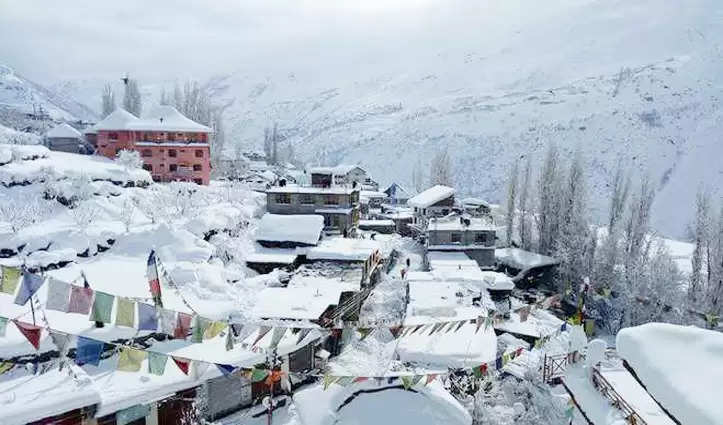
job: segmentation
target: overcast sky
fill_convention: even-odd
[[[0,62],[15,68],[18,72],[39,81],[48,81],[79,78],[112,78],[127,71],[146,80],[185,74],[203,77],[247,67],[284,67],[288,62],[300,67],[332,61],[367,63],[391,60],[403,52],[420,51],[407,46],[423,47],[431,43],[442,46],[453,39],[449,34],[467,14],[461,8],[476,3],[456,0],[268,0],[253,1],[225,0],[134,0],[112,1],[86,0],[0,0]]]

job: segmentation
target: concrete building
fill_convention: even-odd
[[[455,205],[455,189],[447,186],[437,185],[426,190],[411,198],[407,201],[407,205],[413,208],[414,216],[413,225],[420,231],[424,231],[430,218],[446,216],[453,212]]]
[[[477,262],[480,268],[491,269],[495,268],[495,247],[496,229],[491,219],[487,218],[475,218],[456,214],[454,215],[430,219],[426,231],[426,241],[428,251],[450,252],[464,252],[469,257]]]
[[[267,211],[272,214],[295,215],[301,215],[316,214],[324,217],[324,227],[327,232],[338,232],[342,234],[349,234],[358,227],[360,211],[360,191],[358,187],[341,186],[325,187],[308,187],[286,185],[270,187],[267,191]]]
[[[97,132],[97,153],[113,159],[119,151],[125,149],[139,151],[144,163],[143,168],[150,172],[154,180],[162,182],[175,181],[187,181],[205,185],[209,183],[211,170],[209,136],[213,130],[187,118],[171,106],[161,106],[141,120],[123,109],[118,109],[94,126],[93,130]]]
[[[87,142],[82,134],[77,130],[66,123],[62,123],[48,131],[45,136],[45,143],[48,148],[52,150],[64,152],[84,154],[92,154],[94,149],[91,144]]]

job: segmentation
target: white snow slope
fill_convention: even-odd
[[[590,192],[597,213],[607,202],[607,185],[617,164],[627,162],[641,172],[650,171],[659,188],[653,219],[656,229],[671,237],[681,237],[692,214],[695,191],[701,182],[719,191],[723,184],[723,170],[721,165],[723,124],[720,104],[723,75],[720,44],[723,39],[723,3],[718,0],[492,0],[454,3],[426,21],[399,27],[399,37],[405,41],[377,51],[374,60],[343,61],[332,55],[325,56],[323,44],[309,61],[260,63],[217,76],[206,83],[217,103],[224,105],[230,139],[259,147],[265,127],[278,123],[283,137],[296,145],[294,151],[312,164],[361,163],[383,184],[396,181],[410,188],[413,165],[419,160],[425,172],[434,152],[446,145],[453,156],[455,185],[461,197],[471,195],[500,202],[510,162],[530,153],[539,159],[549,142],[556,142],[566,156],[580,148],[589,162]],[[101,85],[90,90],[81,82],[61,85],[88,104],[96,105]],[[143,88],[159,89],[155,81]]]
[[[617,334],[616,343],[619,354],[629,363],[649,392],[657,401],[682,423],[689,425],[709,425],[720,424],[723,417],[723,406],[720,402],[720,384],[723,380],[723,335],[719,332],[675,325],[658,323],[650,323],[640,326],[624,329]]]

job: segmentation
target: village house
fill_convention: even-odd
[[[410,194],[403,187],[396,183],[392,183],[384,192],[387,196],[385,202],[390,205],[406,205],[408,200],[410,199]]]
[[[447,186],[437,185],[426,190],[411,198],[407,201],[407,205],[413,208],[414,216],[413,224],[420,232],[425,229],[430,218],[435,217],[442,217],[450,214],[455,206],[455,189]]]
[[[360,192],[358,187],[343,187],[339,186],[327,187],[307,187],[287,185],[273,186],[267,190],[267,211],[272,214],[293,215],[321,215],[324,219],[324,224],[326,232],[350,235],[358,226],[360,211]]]
[[[66,123],[62,123],[48,131],[45,136],[45,145],[52,150],[64,152],[84,154],[91,154],[94,149],[85,139],[83,135],[77,130]]]
[[[488,215],[492,212],[489,203],[481,199],[477,198],[466,198],[462,199],[460,203],[464,212],[472,216],[477,217]]]
[[[172,107],[167,105],[159,107],[145,118],[141,120],[120,107],[92,128],[97,134],[97,153],[113,159],[120,150],[134,150],[139,152],[144,163],[143,168],[151,174],[155,182],[186,181],[205,185],[209,184],[211,167],[209,137],[212,132],[210,128],[189,119]]]
[[[455,214],[450,216],[430,218],[426,232],[427,251],[454,252],[464,252],[472,259],[476,261],[480,268],[491,269],[495,267],[495,241],[496,229],[491,218],[477,218]]]
[[[311,182],[312,186],[323,187],[335,185],[351,185],[355,181],[360,188],[367,180],[367,174],[365,170],[358,166],[341,164],[334,167],[313,167],[308,170],[311,177]]]

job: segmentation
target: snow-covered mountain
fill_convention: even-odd
[[[410,39],[408,48],[382,55],[377,60],[348,63],[323,54],[304,62],[255,63],[231,73],[219,75],[206,81],[217,103],[226,105],[227,130],[233,142],[259,148],[264,128],[276,122],[301,159],[313,163],[355,162],[365,166],[383,184],[397,181],[410,187],[412,170],[418,161],[426,171],[433,153],[446,146],[454,159],[455,184],[460,192],[500,201],[510,163],[528,154],[539,158],[549,142],[555,142],[566,155],[581,149],[587,161],[595,213],[599,215],[606,204],[608,183],[616,165],[628,162],[635,170],[651,173],[659,188],[653,225],[664,234],[681,237],[692,211],[695,191],[702,183],[715,190],[723,188],[723,169],[718,158],[723,157],[721,98],[723,91],[723,63],[719,46],[723,39],[723,5],[715,0],[695,0],[688,2],[649,0],[558,0],[541,3],[521,0],[487,2],[484,13],[452,32]],[[100,85],[85,91],[81,101],[97,104]]]
[[[0,110],[4,110],[19,113],[32,113],[41,107],[52,119],[63,120],[75,120],[80,119],[93,122],[97,117],[97,113],[87,106],[74,100],[75,96],[66,92],[51,90],[39,84],[29,80],[14,72],[12,68],[0,64]]]

